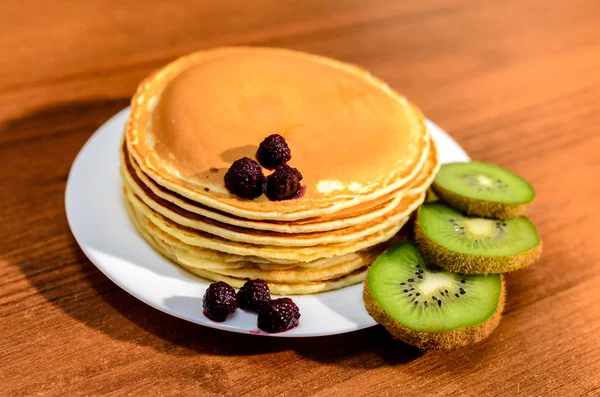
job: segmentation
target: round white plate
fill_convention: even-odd
[[[119,169],[119,154],[120,142],[129,112],[128,107],[115,115],[96,131],[80,151],[72,166],[67,184],[65,201],[68,221],[72,232],[87,257],[108,277],[119,286],[148,305],[172,315],[198,324],[229,331],[283,337],[307,337],[337,334],[358,330],[375,325],[374,321],[365,310],[362,297],[362,284],[319,294],[293,297],[302,315],[299,326],[292,330],[276,334],[268,334],[257,330],[256,314],[239,310],[222,323],[213,322],[202,315],[202,297],[209,283],[185,271],[160,255],[139,235],[130,220],[124,206]],[[468,161],[469,157],[453,139],[433,123],[428,121],[427,126],[431,131],[439,148],[441,162]]]

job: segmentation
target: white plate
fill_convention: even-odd
[[[374,321],[367,313],[363,305],[361,284],[334,291],[312,295],[292,297],[300,309],[302,315],[299,326],[292,330],[277,334],[267,334],[257,330],[255,314],[239,310],[222,323],[213,322],[202,315],[202,297],[209,283],[188,273],[154,251],[136,231],[127,214],[122,197],[122,187],[119,172],[119,155],[120,141],[129,112],[128,107],[115,115],[96,131],[80,151],[72,166],[67,184],[65,201],[68,221],[73,234],[87,257],[108,277],[119,286],[148,305],[172,315],[198,324],[229,331],[283,337],[307,337],[337,334],[358,330],[375,325]],[[441,162],[468,161],[469,157],[455,141],[433,123],[428,121],[427,125],[438,144]]]

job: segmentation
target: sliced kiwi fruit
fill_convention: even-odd
[[[535,199],[535,191],[529,183],[517,175],[499,166],[482,162],[464,162],[460,163],[451,163],[442,165],[434,180],[433,189],[440,198],[451,206],[469,215],[500,219],[510,219],[523,214],[528,206]]]
[[[505,296],[504,282],[501,275],[464,275],[449,273],[431,264],[419,252],[413,243],[402,243],[392,247],[378,257],[369,270],[365,281],[363,297],[367,311],[375,320],[386,328],[395,338],[423,349],[454,349],[477,343],[490,335],[498,325],[504,308]]]
[[[498,220],[476,217],[469,217],[440,202],[425,204],[419,209],[415,223],[415,242],[420,252],[430,261],[448,271],[467,274],[505,273],[526,267],[534,262],[541,256],[542,244],[535,227],[526,217],[522,216],[507,220]]]

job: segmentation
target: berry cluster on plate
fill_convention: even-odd
[[[271,299],[270,289],[264,280],[249,280],[237,292],[228,284],[222,281],[210,284],[204,295],[203,302],[204,313],[209,319],[219,322],[224,321],[239,308],[258,313],[257,325],[259,329],[269,333],[276,333],[286,331],[299,325],[300,313],[299,309],[292,299],[288,298]]]

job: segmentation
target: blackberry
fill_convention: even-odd
[[[210,284],[203,297],[203,306],[205,314],[210,319],[218,322],[222,322],[238,308],[238,300],[234,289],[228,284],[222,281]]]
[[[261,308],[270,302],[271,298],[269,288],[266,282],[262,280],[248,280],[240,289],[237,294],[238,303],[240,308],[257,312],[260,312]]]
[[[282,200],[294,198],[299,192],[301,187],[300,182],[303,178],[302,174],[298,170],[287,165],[281,165],[276,168],[274,173],[267,177],[266,182],[265,193],[270,200]]]
[[[263,307],[258,316],[258,328],[269,333],[276,333],[288,330],[297,326],[299,322],[300,314],[299,309],[295,303],[289,298],[281,298],[270,301],[270,303]]]
[[[225,175],[224,180],[226,188],[233,194],[242,198],[252,199],[261,195],[264,180],[264,176],[260,165],[255,161],[247,157],[243,157],[233,163]]]
[[[286,142],[284,137],[278,134],[273,134],[265,138],[260,144],[256,156],[257,159],[262,166],[269,169],[274,169],[278,166],[287,163],[291,158],[291,152],[289,147]]]

